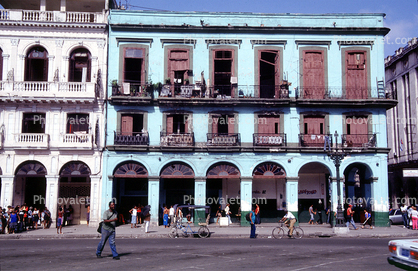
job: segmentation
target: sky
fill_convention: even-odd
[[[391,29],[386,39],[385,48],[385,57],[394,54],[397,49],[406,45],[408,40],[418,36],[418,0],[349,0],[345,1],[337,0],[260,0],[253,1],[249,0],[230,0],[190,1],[156,0],[152,1],[130,0],[117,0],[117,2],[127,7],[128,10],[150,10],[173,11],[190,11],[213,12],[242,12],[265,13],[361,13],[385,13],[386,17],[384,22],[385,26]]]

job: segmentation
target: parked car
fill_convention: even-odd
[[[408,269],[412,269],[414,270],[418,269],[418,239],[405,239],[403,240],[393,240],[389,241],[388,246],[390,255],[387,259],[390,264],[400,267]]]
[[[392,209],[389,213],[389,222],[391,225],[394,224],[403,224],[403,222],[402,213],[400,209]]]

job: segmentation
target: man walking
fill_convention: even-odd
[[[118,215],[116,211],[115,210],[115,205],[112,201],[109,204],[109,209],[104,212],[103,217],[103,223],[101,231],[101,240],[97,248],[96,254],[97,258],[103,258],[101,255],[102,252],[107,240],[109,239],[109,243],[112,253],[114,261],[115,260],[120,260],[120,258],[116,250],[115,237],[115,232],[116,222],[118,219]]]
[[[251,227],[250,238],[256,238],[255,231],[256,233],[255,218],[255,208],[253,205],[252,210],[250,213],[250,221]]]
[[[350,204],[348,209],[346,211],[346,225],[348,229],[349,227],[350,222],[356,231],[357,229],[354,222],[353,217],[354,211],[352,211],[352,205]]]

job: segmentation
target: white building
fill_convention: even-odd
[[[100,217],[100,194],[102,159],[102,149],[104,145],[104,108],[107,62],[107,19],[109,4],[107,0],[80,0],[76,1],[64,0],[22,0],[16,1],[2,0],[1,3],[5,9],[0,11],[0,135],[0,171],[1,183],[0,206],[4,207],[25,204],[39,208],[47,207],[51,212],[54,221],[59,205],[73,206],[73,224],[86,223],[86,209],[89,203],[91,207],[90,221],[94,226]]]

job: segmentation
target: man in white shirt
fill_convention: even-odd
[[[285,222],[286,226],[289,227],[289,235],[288,233],[289,238],[294,238],[293,236],[294,224],[296,223],[296,219],[294,215],[289,211],[287,211],[286,215],[279,221],[284,222]],[[286,213],[286,210],[285,211]]]
[[[404,204],[402,204],[400,208],[401,212],[402,212],[402,216],[404,225],[403,228],[405,228],[409,225],[407,223],[408,221],[407,217],[408,219],[407,206]]]
[[[169,210],[170,224],[173,223],[173,224],[175,223],[174,218],[174,213],[175,211],[172,204],[171,207]]]

